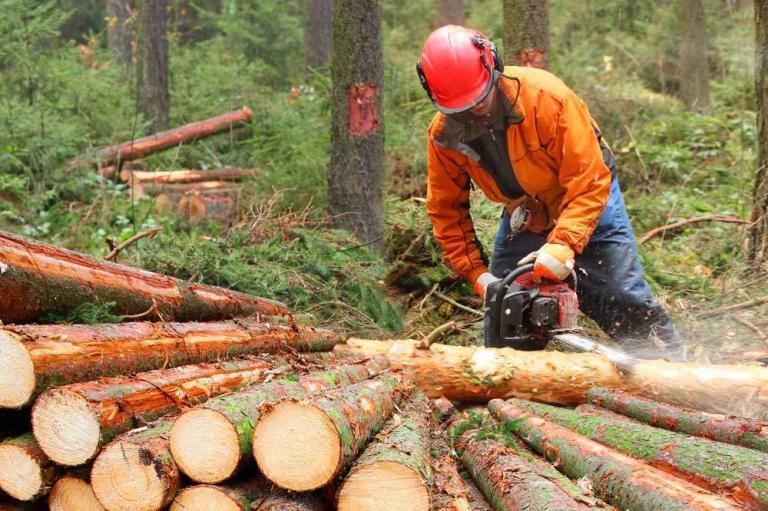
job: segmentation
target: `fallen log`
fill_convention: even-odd
[[[209,193],[225,193],[240,190],[240,187],[230,182],[220,181],[203,181],[205,182],[173,184],[160,184],[148,183],[141,185],[135,185],[136,191],[133,197],[143,197],[144,195],[159,196],[163,194],[168,194],[176,197],[177,199],[186,193],[198,193],[202,194]]]
[[[171,184],[194,183],[217,181],[239,181],[245,178],[258,175],[259,170],[251,168],[221,168],[223,169],[201,170],[189,170],[189,169],[165,171],[145,171],[126,169],[120,172],[120,177],[122,181],[127,183],[144,185],[149,183],[160,184]]]
[[[98,501],[86,476],[75,474],[66,474],[58,479],[51,490],[48,498],[48,502],[50,511],[104,511],[104,507]]]
[[[768,424],[760,421],[728,416],[711,414],[672,405],[632,395],[622,391],[595,387],[588,392],[588,400],[595,405],[656,427],[736,445],[740,445],[768,453]]]
[[[355,364],[342,365],[322,371],[301,375],[297,378],[287,378],[211,399],[197,407],[183,413],[175,423],[170,434],[170,448],[176,462],[183,472],[196,482],[209,483],[218,483],[233,476],[252,461],[252,439],[254,426],[259,418],[262,406],[288,398],[304,399],[314,392],[360,382],[389,369],[389,361],[380,357]]]
[[[20,436],[6,439],[0,444],[0,489],[13,498],[22,501],[34,501],[46,495],[53,484],[58,471],[56,467],[45,455],[35,441],[30,432]]]
[[[393,416],[353,464],[338,490],[337,510],[374,511],[385,509],[403,509],[429,511],[431,506],[430,489],[433,477],[430,458],[431,414],[428,399],[417,390],[400,413]]]
[[[193,123],[138,139],[110,146],[97,150],[97,156],[100,166],[106,166],[112,164],[138,159],[174,146],[185,144],[223,132],[239,128],[252,117],[252,112],[248,107],[202,121]]]
[[[146,313],[148,318],[183,321],[209,321],[247,315],[290,316],[290,312],[282,303],[218,287],[188,282],[131,267],[94,259],[75,252],[34,242],[0,231],[0,295],[14,298],[0,302],[0,321],[17,323],[32,322],[44,314],[63,313],[83,303],[115,302],[113,313],[119,315],[135,315]]]
[[[592,483],[595,493],[605,501],[621,509],[652,511],[684,510],[689,511],[738,510],[744,508],[734,502],[620,453],[613,449],[578,435],[567,429],[530,414],[524,410],[496,399],[489,402],[489,408],[499,420],[535,450],[551,461],[558,464],[558,468],[572,479],[586,478]]]
[[[170,507],[170,511],[320,511],[327,511],[329,508],[322,498],[313,493],[300,495],[290,494],[273,488],[260,477],[256,477],[242,482],[219,485],[198,485],[187,487],[180,492]]]
[[[284,400],[264,412],[255,426],[253,436],[253,454],[259,468],[265,476],[279,487],[293,491],[310,491],[327,485],[344,469],[349,466],[371,437],[379,431],[404,395],[410,391],[411,380],[400,373],[391,373],[357,384],[319,394],[304,400]]]
[[[505,349],[453,346],[434,344],[425,350],[418,348],[418,340],[380,341],[350,339],[334,348],[337,353],[358,356],[380,355],[389,358],[394,368],[412,371],[417,385],[430,397],[444,396],[457,401],[485,401],[489,399],[516,397],[553,404],[572,406],[587,402],[587,391],[593,387],[603,387],[623,390],[647,397],[704,411],[753,418],[768,418],[768,368],[752,366],[673,363],[659,360],[640,360],[629,374],[624,374],[605,357],[594,353],[528,352]]]
[[[726,495],[752,509],[768,509],[768,455],[750,449],[650,427],[627,418],[607,411],[599,414],[591,414],[515,399],[507,401],[514,407],[525,410],[595,441],[618,450],[708,489]]]
[[[95,456],[100,448],[118,435],[169,413],[180,412],[182,407],[193,406],[214,396],[238,390],[267,377],[288,369],[288,360],[264,357],[250,360],[236,360],[205,364],[183,366],[140,373],[133,376],[106,378],[94,381],[72,384],[44,391],[36,401],[32,411],[33,434],[44,452],[59,465],[72,466],[84,464]]]
[[[326,330],[260,322],[249,319],[240,320],[209,323],[162,323],[140,322],[100,325],[7,325],[0,327],[0,408],[16,408],[26,405],[34,395],[49,387],[123,374],[252,354],[271,353],[283,350],[306,351],[329,351],[341,338]]]
[[[467,491],[467,500],[469,504],[468,511],[493,511],[491,506],[487,502],[484,496],[477,487],[474,481],[468,475],[462,478]],[[454,511],[453,508],[433,508],[433,511],[443,511],[443,509]],[[464,511],[464,508],[456,508],[456,511]]]

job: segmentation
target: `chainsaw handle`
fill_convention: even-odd
[[[496,304],[501,304],[503,300],[510,282],[511,283],[521,276],[533,270],[535,264],[529,263],[518,267],[509,272],[501,281],[496,290]]]

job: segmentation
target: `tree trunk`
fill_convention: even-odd
[[[753,191],[753,207],[750,219],[753,223],[750,232],[748,254],[748,260],[752,268],[762,271],[768,270],[768,0],[755,0],[754,4],[756,35],[756,53],[755,80],[757,123],[757,168]]]
[[[768,424],[753,420],[705,413],[639,397],[621,391],[602,388],[593,388],[588,393],[589,402],[601,407],[656,427],[736,445],[740,445],[768,453]]]
[[[514,399],[507,402],[514,407],[525,410],[577,433],[670,472],[717,493],[724,493],[751,509],[768,509],[768,455],[749,449],[650,427],[610,412],[591,414]]]
[[[435,21],[436,27],[439,27],[450,24],[457,25],[464,25],[465,19],[464,0],[437,0]]]
[[[588,511],[592,508],[571,498],[556,484],[538,474],[534,468],[512,450],[497,440],[476,438],[476,431],[467,431],[457,441],[457,449],[461,454],[461,459],[482,492],[497,511],[516,511],[520,509],[535,511],[548,511],[554,509],[565,511]]]
[[[599,497],[618,508],[651,511],[683,510],[690,511],[738,510],[742,507],[723,497],[718,496],[602,445],[499,400],[491,400],[489,408],[499,420],[506,423],[506,427],[516,434],[535,450],[557,465],[560,470],[573,479],[587,478],[592,484],[594,490]]]
[[[238,483],[231,483],[220,485],[199,485],[187,487],[179,493],[169,511],[206,511],[210,510],[227,511],[328,511],[328,507],[317,494],[292,495],[273,489],[262,477],[255,477]]]
[[[393,416],[355,462],[339,488],[337,500],[338,510],[373,511],[385,509],[407,509],[429,511],[431,503],[430,490],[433,478],[430,453],[431,441],[431,413],[428,399],[417,390],[400,414]]]
[[[504,52],[508,60],[507,64],[545,69],[548,67],[550,42],[548,9],[547,0],[504,0],[503,4],[504,44]]]
[[[168,43],[166,31],[167,19],[167,5],[166,0],[141,0],[140,19],[139,54],[140,73],[139,78],[139,97],[138,106],[139,110],[150,125],[153,131],[165,130],[168,126],[170,113],[170,98],[168,78]]]
[[[107,0],[106,4],[107,24],[107,45],[116,63],[121,66],[127,71],[131,68],[133,57],[133,25],[132,0]]]
[[[254,427],[259,418],[262,407],[289,398],[304,399],[314,392],[363,381],[387,369],[390,364],[384,359],[376,358],[359,365],[344,365],[319,372],[302,375],[297,379],[284,379],[215,398],[182,414],[173,427],[170,437],[173,456],[183,472],[196,482],[217,483],[230,478],[252,461],[252,444]]]
[[[258,174],[258,170],[249,168],[233,168],[231,169],[194,170],[150,171],[139,171],[125,170],[120,173],[120,177],[122,181],[132,183],[138,183],[143,185],[147,183],[164,184],[192,183],[224,181],[239,181],[245,178],[254,176]]]
[[[402,398],[410,389],[410,379],[399,373],[381,375],[375,379],[316,395],[306,400],[290,399],[284,400],[262,414],[253,432],[253,453],[260,470],[268,479],[282,488],[301,492],[314,490],[327,485],[350,464],[366,444],[382,427]],[[295,463],[297,459],[304,460],[299,464]]]
[[[305,50],[305,64],[308,78],[312,71],[326,73],[331,49],[332,38],[333,0],[305,0],[304,46]]]
[[[170,148],[188,144],[217,134],[242,127],[252,116],[252,112],[248,107],[201,121],[185,125],[138,139],[98,149],[96,155],[100,166],[118,164],[145,157],[160,151]]]
[[[54,485],[50,492],[48,500],[50,511],[106,511],[96,497],[86,475],[82,476],[78,474],[68,474],[59,478]]]
[[[170,452],[168,434],[175,420],[175,416],[168,416],[145,427],[135,429],[122,435],[106,446],[95,459],[91,473],[91,483],[95,494],[104,507],[111,511],[160,510],[171,503],[179,490],[182,478]]]
[[[0,332],[0,408],[18,408],[27,404],[34,395],[49,387],[148,370],[217,360],[223,358],[253,354],[278,352],[284,350],[309,351],[329,351],[340,338],[330,332],[309,327],[294,327],[242,319],[236,322],[200,323],[127,323],[112,325],[29,325],[3,326]]]
[[[58,471],[56,467],[45,455],[35,441],[31,433],[27,433],[20,436],[6,439],[0,445],[0,489],[15,499],[23,501],[33,501],[47,494],[54,482]]]
[[[262,382],[268,375],[288,370],[287,359],[259,358],[251,360],[233,360],[208,364],[190,365],[141,373],[131,376],[124,376],[68,385],[47,390],[37,399],[32,412],[32,422],[36,439],[45,453],[54,461],[64,466],[78,466],[94,458],[100,448],[118,435],[162,416],[202,402],[213,396],[238,390],[255,382]]]
[[[257,314],[288,316],[290,311],[281,303],[213,286],[193,283],[126,266],[98,260],[71,251],[34,242],[0,231],[0,295],[15,298],[0,302],[0,320],[8,322],[32,322],[44,314],[64,313],[84,303],[116,302],[112,314],[135,315],[146,313],[144,317],[172,321],[206,321]]]
[[[508,349],[494,349],[433,344],[429,349],[418,349],[419,340],[375,341],[359,339],[350,339],[334,348],[336,353],[358,356],[382,355],[390,359],[394,368],[412,371],[417,385],[430,397],[444,397],[459,401],[485,401],[492,398],[518,397],[552,404],[573,406],[587,402],[587,391],[594,386],[619,389],[667,402],[714,413],[723,413],[758,419],[768,417],[768,369],[754,366],[672,363],[658,360],[640,360],[629,374],[623,374],[605,357],[591,353],[525,352]]]
[[[680,97],[688,109],[702,109],[710,106],[709,88],[708,82],[710,74],[708,65],[706,20],[704,0],[677,0],[678,18],[678,32],[681,38],[679,62]]]
[[[334,4],[331,111],[332,115],[331,149],[328,184],[329,206],[335,226],[352,232],[362,241],[380,249],[383,230],[382,190],[383,186],[383,125],[382,108],[383,60],[380,37],[380,8],[377,0],[336,0]]]

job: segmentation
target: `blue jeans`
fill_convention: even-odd
[[[595,321],[605,333],[618,342],[628,351],[640,357],[654,358],[663,357],[680,358],[683,354],[685,343],[677,334],[669,317],[657,301],[644,277],[638,255],[636,242],[627,213],[618,181],[614,178],[611,187],[609,200],[595,230],[582,254],[576,256],[577,292],[581,311]],[[537,234],[525,230],[511,239],[508,213],[504,210],[496,239],[490,270],[496,277],[502,277],[510,270],[514,268],[519,260],[531,252],[539,249],[546,241],[546,233]]]

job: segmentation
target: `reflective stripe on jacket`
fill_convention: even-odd
[[[453,270],[473,283],[481,273],[487,271],[487,260],[477,239],[469,210],[471,182],[475,183],[491,201],[502,204],[510,211],[523,203],[531,213],[527,231],[538,232],[549,230],[548,241],[569,245],[578,255],[588,242],[609,196],[612,173],[604,162],[598,137],[600,129],[591,118],[586,104],[558,78],[545,70],[510,66],[504,69],[506,75],[516,77],[520,82],[502,77],[497,82],[509,102],[514,102],[516,117],[506,128],[509,157],[516,179],[524,193],[522,197],[507,197],[500,190],[495,180],[480,164],[478,153],[462,141],[464,126],[440,113],[436,114],[428,128],[428,176],[427,211],[433,225],[434,234]]]

